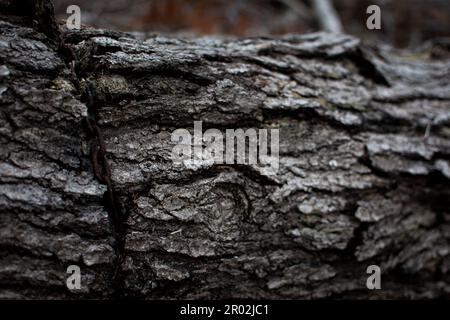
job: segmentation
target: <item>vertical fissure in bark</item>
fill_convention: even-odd
[[[71,81],[81,102],[85,103],[87,107],[88,113],[83,122],[84,127],[91,145],[90,157],[93,173],[98,182],[106,186],[107,190],[103,196],[103,205],[108,214],[112,227],[114,238],[114,242],[113,246],[115,252],[114,271],[112,287],[114,297],[121,297],[122,278],[119,273],[124,253],[126,226],[126,218],[122,218],[122,214],[120,202],[115,193],[110,168],[107,157],[107,148],[101,131],[97,123],[97,112],[95,97],[95,92],[92,83],[85,84],[86,82],[77,69],[77,56],[71,46],[65,42],[64,36],[58,26],[54,12],[53,4],[49,1],[35,0],[31,0],[35,9],[30,15],[38,21],[39,29],[55,42],[58,49],[58,54],[68,66],[71,72]]]
[[[103,197],[104,205],[109,215],[113,228],[115,242],[114,247],[116,255],[114,270],[114,281],[113,286],[115,296],[120,296],[121,288],[121,279],[119,271],[123,256],[124,250],[126,229],[125,222],[122,218],[121,206],[118,197],[116,197],[111,176],[110,166],[107,157],[107,152],[106,145],[101,132],[97,124],[97,114],[94,91],[91,84],[85,86],[85,90],[82,101],[86,103],[88,111],[88,115],[84,120],[85,126],[89,135],[94,142],[92,146],[90,156],[94,175],[99,183],[106,185],[107,189]],[[76,78],[80,80],[78,76]]]

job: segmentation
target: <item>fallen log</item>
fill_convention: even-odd
[[[211,38],[176,38],[90,29],[66,30],[55,23],[50,2],[38,0],[16,8],[11,1],[0,1],[0,121],[2,150],[0,160],[0,298],[134,298],[157,299],[254,298],[282,299],[353,298],[448,298],[450,290],[450,163],[450,63],[448,47],[443,42],[415,52],[399,52],[389,48],[368,46],[351,36],[322,33],[266,38],[232,39]],[[203,129],[279,129],[279,166],[276,174],[269,175],[253,164],[221,164],[200,160],[195,167],[177,166],[172,162],[172,134],[177,128],[194,129],[194,121],[202,121]],[[367,289],[367,266],[378,265],[381,271],[381,290]],[[73,264],[81,269],[81,289],[68,290],[66,269]]]

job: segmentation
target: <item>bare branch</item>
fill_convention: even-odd
[[[343,32],[343,28],[339,17],[332,4],[329,0],[312,0],[313,7],[320,25],[323,30],[328,32],[341,33]]]

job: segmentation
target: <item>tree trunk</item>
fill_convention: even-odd
[[[29,1],[18,8],[8,1],[0,0],[0,65],[1,140],[0,167],[0,298],[113,298],[132,297],[152,299],[253,298],[287,299],[308,298],[426,298],[449,297],[450,289],[450,70],[449,47],[444,43],[425,47],[419,52],[397,52],[381,47],[371,49],[350,36],[321,33],[273,38],[231,39],[206,38],[182,39],[88,29],[58,32],[49,1]],[[203,129],[279,128],[279,169],[276,175],[266,175],[258,166],[203,163],[195,167],[176,166],[171,159],[171,133],[178,128],[192,129],[195,121],[202,121]],[[366,288],[367,266],[378,265],[381,269],[381,291]],[[66,285],[68,265],[78,265],[81,270],[81,289],[70,291]]]

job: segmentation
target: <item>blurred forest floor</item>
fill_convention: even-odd
[[[130,31],[140,31],[189,35],[208,35],[262,36],[312,32],[320,30],[318,21],[309,1],[305,0],[95,0],[54,0],[56,12],[59,18],[63,20],[67,19],[66,8],[72,4],[80,5],[82,16],[82,23],[93,27]],[[333,4],[342,23],[345,33],[352,34],[367,41],[388,43],[396,47],[413,47],[431,38],[450,36],[450,0],[334,0]],[[367,30],[366,25],[366,8],[373,3],[381,7],[382,30]]]

